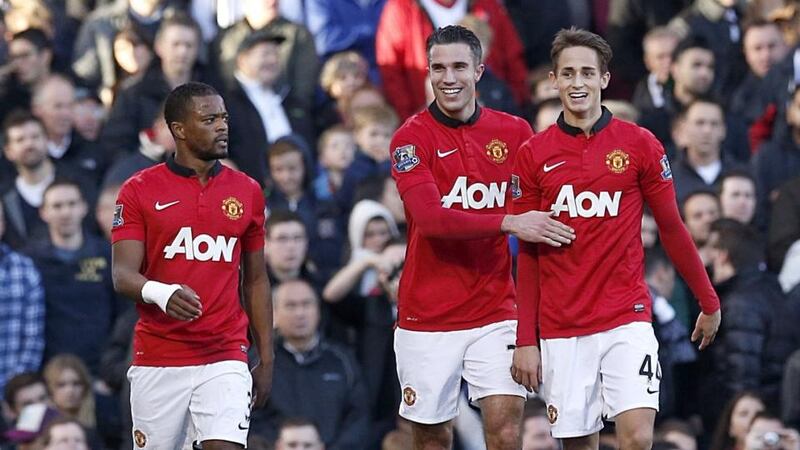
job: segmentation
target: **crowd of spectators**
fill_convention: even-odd
[[[400,399],[393,348],[397,285],[404,261],[405,218],[402,203],[390,174],[390,138],[399,124],[431,102],[424,40],[434,28],[457,22],[473,30],[482,42],[486,69],[477,87],[480,104],[526,118],[538,132],[555,123],[561,107],[549,78],[549,46],[555,31],[572,25],[598,32],[610,42],[615,53],[605,105],[618,117],[641,124],[661,140],[670,158],[680,211],[721,298],[723,322],[714,345],[700,353],[688,341],[697,304],[659,245],[654,219],[645,211],[641,238],[646,249],[645,276],[653,297],[653,321],[660,344],[661,405],[655,446],[662,450],[800,450],[800,192],[800,3],[795,0],[0,0],[0,121],[3,130],[0,169],[0,439],[0,449],[130,449],[132,440],[126,373],[137,314],[130,301],[115,294],[111,281],[110,231],[118,187],[133,173],[168,159],[176,149],[163,117],[163,100],[174,87],[189,81],[209,82],[223,95],[230,118],[230,155],[223,163],[246,172],[263,186],[268,208],[265,254],[273,295],[276,331],[274,389],[267,407],[252,414],[249,448],[410,449],[410,427],[396,416]],[[558,443],[549,436],[546,405],[532,397],[525,408],[523,449],[558,450]],[[483,449],[481,433],[465,400],[456,426],[459,449]],[[603,448],[619,448],[610,432],[601,435]]]

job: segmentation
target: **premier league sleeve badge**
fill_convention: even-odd
[[[419,157],[415,153],[415,145],[409,144],[396,148],[393,152],[394,166],[397,171],[403,173],[408,172],[418,165],[420,161]]]

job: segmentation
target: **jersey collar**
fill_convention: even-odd
[[[591,134],[596,134],[606,127],[610,122],[612,118],[612,114],[605,106],[601,106],[602,110],[602,114],[595,124],[591,127]],[[557,120],[557,125],[562,131],[574,137],[583,133],[582,129],[570,125],[566,123],[563,112],[561,112]]]
[[[476,99],[476,105],[474,113],[465,121],[452,118],[443,113],[434,100],[429,106],[428,110],[437,121],[450,128],[457,128],[464,125],[474,125],[480,117],[481,109]]]
[[[184,177],[188,178],[194,176],[196,176],[196,172],[192,169],[183,166],[177,163],[175,160],[174,154],[168,156],[166,160],[166,164],[169,170],[175,174]],[[209,173],[210,176],[213,177],[217,175],[222,169],[222,165],[219,161],[215,161],[215,162]]]

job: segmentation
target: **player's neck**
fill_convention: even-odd
[[[599,104],[596,110],[594,110],[585,114],[575,114],[564,108],[564,121],[571,126],[582,130],[586,136],[589,136],[594,125],[595,125],[602,115],[602,109]]]
[[[76,233],[68,236],[62,235],[54,231],[50,231],[50,236],[52,244],[57,248],[65,250],[70,250],[74,251],[81,248],[84,240],[82,230]]]
[[[208,181],[210,172],[216,163],[216,160],[206,161],[187,155],[188,150],[182,152],[180,151],[175,151],[175,162],[181,166],[191,169],[196,173],[201,184],[205,185]]]
[[[462,122],[466,122],[472,117],[475,112],[476,108],[476,102],[473,97],[467,104],[464,108],[457,112],[453,113],[447,110],[440,105],[437,100],[436,104],[439,110],[446,116],[452,119],[458,120]]]

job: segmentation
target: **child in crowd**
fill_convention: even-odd
[[[322,201],[331,200],[342,185],[346,170],[352,162],[354,158],[356,147],[352,132],[342,125],[335,125],[323,132],[318,141],[318,172],[313,184],[316,199]]]
[[[307,188],[308,173],[304,149],[298,141],[290,136],[279,139],[268,148],[267,157],[269,168],[269,180],[265,180],[269,187],[266,197],[269,211],[286,210],[294,212],[300,215],[308,230],[315,230],[315,200],[312,193]]]

